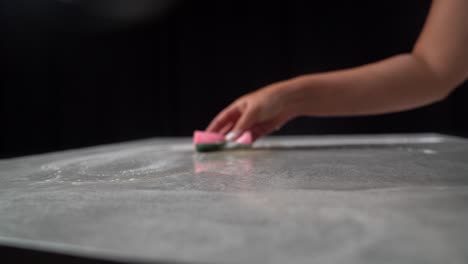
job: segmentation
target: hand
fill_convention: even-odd
[[[281,82],[263,88],[251,93],[245,95],[236,100],[226,108],[219,113],[208,126],[207,131],[225,134],[229,132],[225,138],[230,141],[234,140],[240,136],[243,132],[248,130],[252,133],[254,140],[281,128],[287,122],[297,116],[292,112],[292,107],[288,101],[289,96],[287,92],[287,82]]]

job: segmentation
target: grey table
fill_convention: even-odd
[[[0,161],[0,244],[111,260],[138,261],[162,260],[205,263],[427,263],[468,263],[468,140],[432,134],[402,135],[331,137],[276,137],[260,141],[253,150],[216,152],[203,154],[193,152],[190,139],[157,139],[83,149]]]

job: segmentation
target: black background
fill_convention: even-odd
[[[164,10],[145,8],[149,15],[126,18],[106,12],[107,8],[117,3],[136,3],[145,4],[143,0],[95,1],[101,4],[97,7],[89,0],[0,0],[1,49],[0,60],[3,69],[1,79],[1,113],[0,156],[7,157],[157,136],[190,136],[194,129],[203,129],[217,112],[240,95],[276,81],[302,74],[352,67],[411,50],[425,19],[431,1],[307,1],[289,0],[253,1],[240,0],[232,1],[159,1]],[[301,118],[288,124],[279,134],[374,133],[437,132],[466,135],[468,130],[465,116],[468,112],[466,103],[467,95],[466,84],[441,103],[408,112],[360,118]]]

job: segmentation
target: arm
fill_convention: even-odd
[[[462,0],[435,0],[433,4],[424,28],[411,53],[398,55],[385,60],[348,70],[305,76],[292,80],[293,100],[299,103],[300,110],[296,108],[297,114],[316,115],[350,115],[375,114],[405,110],[425,105],[443,99],[458,85],[468,77],[468,1]]]
[[[411,109],[444,99],[447,95],[468,77],[468,0],[434,0],[424,27],[411,53],[398,55],[378,62],[346,70],[306,75],[271,85],[238,99],[215,118],[207,130],[222,132],[231,130],[237,134],[245,130],[253,130],[257,137],[263,136],[294,117],[303,115],[314,116],[341,116],[377,114]]]

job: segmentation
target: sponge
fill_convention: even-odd
[[[193,141],[195,148],[199,152],[205,152],[221,150],[226,149],[243,149],[251,147],[253,140],[253,134],[249,131],[244,132],[235,142],[226,142],[223,134],[216,133],[212,132],[200,131],[194,131]]]
[[[193,142],[196,150],[200,152],[204,152],[220,150],[224,148],[225,143],[225,139],[223,134],[216,133],[212,132],[200,131],[194,131],[194,133]]]

